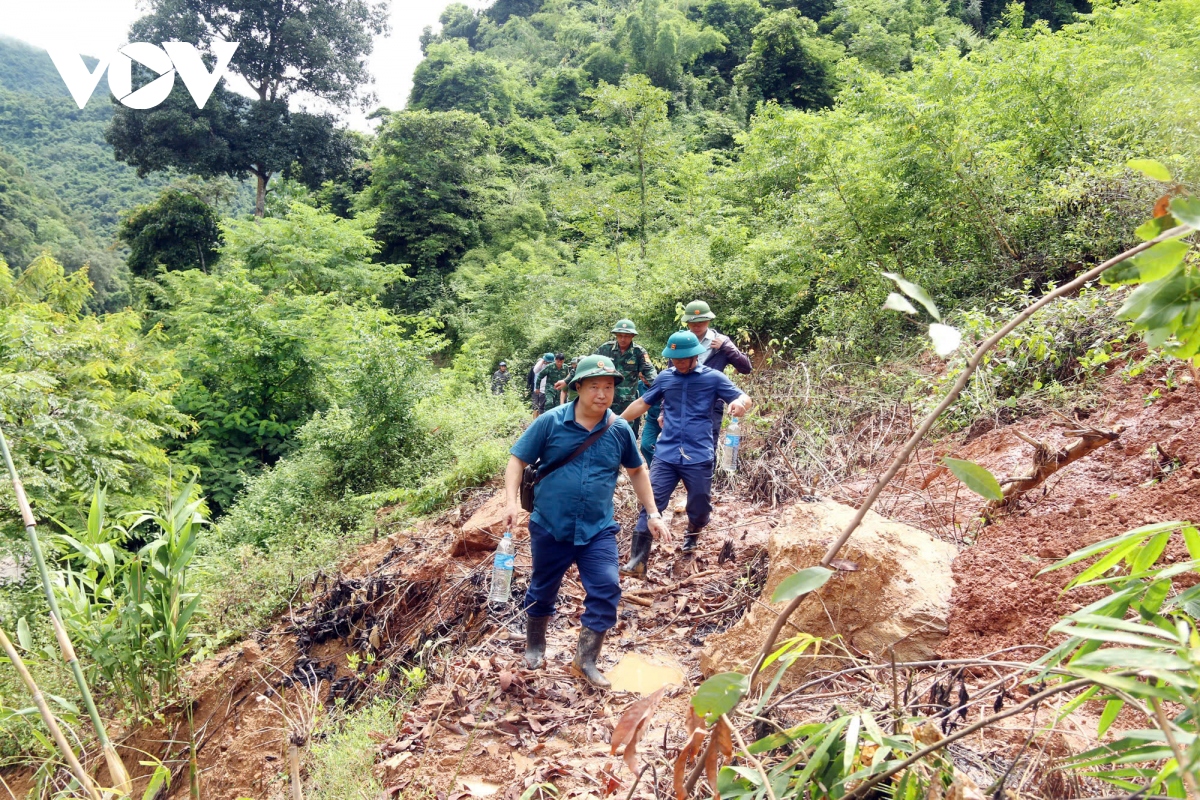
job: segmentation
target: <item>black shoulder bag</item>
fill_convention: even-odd
[[[528,512],[533,511],[534,495],[534,487],[542,480],[556,470],[568,464],[579,456],[600,438],[609,429],[616,419],[615,415],[610,414],[604,426],[587,437],[570,456],[556,463],[544,468],[539,468],[540,461],[528,465],[524,468],[519,492],[519,498],[522,509]]]

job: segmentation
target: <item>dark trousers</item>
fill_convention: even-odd
[[[681,465],[669,463],[658,457],[651,466],[649,476],[656,504],[659,509],[665,508],[674,490],[681,480],[687,492],[686,510],[690,530],[699,531],[710,522],[712,508],[711,501],[711,490],[714,462]],[[646,512],[643,507],[639,516],[636,529],[641,532],[649,531]]]
[[[605,632],[616,624],[618,603],[620,596],[616,534],[619,529],[616,524],[598,534],[585,545],[576,545],[572,542],[561,542],[536,523],[530,522],[529,526],[533,568],[529,587],[525,595],[524,607],[530,617],[546,617],[555,613],[557,597],[563,576],[572,563],[577,566],[581,582],[586,592],[584,613],[581,620],[583,626],[599,632]]]
[[[640,442],[640,450],[647,467],[652,466],[658,439],[661,434],[662,430],[656,417],[647,416],[645,427],[641,433]]]

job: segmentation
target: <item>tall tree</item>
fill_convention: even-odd
[[[627,158],[631,160],[638,179],[640,253],[645,258],[648,227],[648,174],[664,154],[669,124],[667,120],[667,102],[669,93],[652,85],[645,75],[636,74],[623,77],[619,88],[605,83],[588,94],[593,100],[592,114],[603,120],[617,121],[614,131]]]
[[[736,71],[736,81],[755,102],[774,100],[805,110],[814,110],[832,105],[837,88],[834,66],[843,53],[842,46],[819,35],[816,23],[791,8],[768,15],[753,30],[754,41],[748,58]]]
[[[443,280],[455,267],[461,254],[479,241],[479,226],[485,210],[489,127],[479,116],[459,111],[437,112],[415,110],[393,113],[378,133],[366,203],[380,210],[375,234],[382,246],[379,257],[388,263],[405,263],[415,281],[405,286],[403,299],[389,298],[395,305],[415,311],[433,307],[444,292]]]
[[[143,277],[152,277],[160,266],[166,271],[198,268],[206,272],[215,264],[219,254],[220,234],[216,212],[198,196],[170,187],[153,203],[136,207],[121,223],[117,235],[131,249],[127,262],[133,274]]]
[[[146,172],[173,166],[204,175],[254,175],[257,180],[256,215],[261,217],[265,207],[265,192],[270,178],[300,161],[308,179],[318,184],[349,164],[345,139],[331,115],[294,112],[288,106],[293,99],[314,98],[339,108],[368,104],[374,98],[361,90],[371,80],[365,63],[372,49],[372,37],[387,30],[387,0],[149,0],[150,13],[132,25],[131,40],[153,42],[179,40],[205,46],[214,39],[239,42],[228,70],[244,78],[258,97],[250,102],[225,90],[215,91],[205,109],[197,109],[177,87],[168,102],[148,113],[119,106],[107,136],[118,157]]]

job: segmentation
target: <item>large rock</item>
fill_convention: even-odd
[[[947,633],[953,579],[951,565],[957,549],[917,529],[869,512],[838,556],[858,564],[857,571],[837,571],[818,593],[820,603],[809,597],[790,617],[796,628],[785,626],[778,641],[796,635],[796,629],[827,639],[837,634],[843,646],[868,658],[887,659],[890,646],[894,646],[897,661],[925,660],[935,657],[936,648]],[[816,565],[855,513],[855,509],[829,500],[798,504],[785,511],[769,539],[769,574],[761,599],[771,610],[755,603],[740,622],[724,633],[708,637],[700,660],[705,674],[732,670],[745,671],[754,663],[767,634],[785,603],[770,604],[770,598],[780,583],[796,571]],[[801,659],[788,672],[782,684],[795,686],[813,662]],[[836,642],[822,646],[822,654],[838,651]],[[824,658],[821,667],[832,665]]]
[[[462,526],[454,540],[451,553],[454,556],[464,556],[468,554],[494,551],[506,528],[504,514],[506,504],[503,492],[498,492],[474,513]],[[517,529],[513,530],[514,538],[520,540],[528,537],[528,513],[522,512]]]

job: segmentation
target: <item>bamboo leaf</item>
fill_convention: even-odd
[[[1125,701],[1119,698],[1114,697],[1107,702],[1099,720],[1097,731],[1097,739],[1101,739],[1111,726],[1124,706]]]

